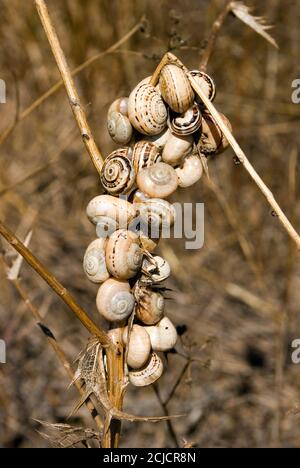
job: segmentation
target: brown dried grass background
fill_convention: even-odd
[[[173,423],[180,446],[186,440],[201,447],[241,447],[300,446],[300,420],[294,410],[300,402],[300,368],[291,363],[291,341],[300,337],[299,306],[300,275],[298,255],[262,197],[241,167],[233,163],[232,152],[228,151],[210,163],[210,172],[237,221],[233,227],[215,195],[203,180],[194,188],[177,192],[173,200],[205,203],[205,246],[199,251],[185,251],[183,240],[162,241],[161,251],[173,265],[173,275],[167,285],[174,290],[167,314],[178,325],[186,325],[187,329],[177,349],[197,359],[184,375],[169,406],[170,413],[186,413],[186,417]],[[96,321],[95,300],[97,288],[85,278],[81,265],[84,252],[95,233],[85,216],[85,207],[90,199],[101,192],[98,178],[87,156],[74,123],[64,90],[61,90],[16,127],[10,137],[0,148],[0,217],[23,238],[33,228],[32,250],[71,291]],[[276,27],[273,33],[281,47],[278,52],[232,16],[227,19],[208,69],[217,83],[216,107],[230,118],[236,136],[252,163],[275,194],[280,204],[299,230],[300,203],[294,189],[299,179],[299,107],[291,102],[291,82],[300,76],[299,60],[300,34],[299,30],[300,6],[292,0],[269,0],[262,3],[255,0],[258,14],[265,15]],[[211,25],[223,1],[197,0],[186,1],[134,0],[119,1],[89,0],[50,0],[48,5],[70,64],[74,68],[92,55],[108,48],[130,29],[145,13],[149,24],[122,47],[127,51],[107,55],[80,74],[76,81],[97,140],[105,155],[115,148],[106,133],[106,111],[113,98],[128,94],[138,81],[151,74],[159,58],[170,46],[189,68],[196,68]],[[38,447],[46,445],[38,434],[35,419],[64,423],[77,397],[74,389],[67,391],[68,379],[13,288],[0,268],[0,337],[8,342],[8,363],[0,366],[0,445],[6,447]],[[0,132],[13,122],[18,111],[27,107],[60,78],[32,1],[2,0],[0,4],[1,78],[7,81],[8,103],[1,106]],[[26,265],[22,267],[22,282],[72,361],[85,343],[87,334],[62,303]],[[124,424],[122,447],[170,447],[173,443],[165,424]],[[162,410],[152,388],[138,389],[129,387],[125,409],[142,414],[161,414]],[[166,397],[186,362],[180,355],[168,355],[169,366],[159,384],[162,396]],[[83,409],[70,423],[90,426],[90,420]],[[244,257],[240,242],[253,246],[253,257]],[[17,183],[31,173],[31,178],[22,184]],[[259,273],[253,274],[253,262]]]

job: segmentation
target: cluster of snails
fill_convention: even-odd
[[[90,281],[100,284],[96,301],[98,311],[106,320],[123,329],[122,338],[126,351],[129,381],[136,386],[144,386],[154,383],[163,373],[163,362],[157,352],[166,352],[175,346],[178,333],[169,318],[164,315],[165,303],[162,284],[170,275],[170,267],[166,260],[154,254],[162,229],[173,225],[175,221],[175,209],[166,199],[180,187],[188,187],[194,184],[201,178],[203,170],[200,154],[207,156],[220,153],[226,149],[228,143],[212,117],[204,108],[200,100],[196,97],[185,72],[176,65],[168,64],[162,69],[158,85],[152,86],[150,77],[140,82],[127,98],[118,98],[110,107],[108,113],[108,131],[113,140],[122,147],[111,154],[105,159],[100,178],[106,194],[95,197],[87,206],[87,217],[96,226],[97,238],[89,245],[84,258],[84,270]],[[209,75],[199,71],[190,72],[210,100],[215,98],[215,84]],[[231,128],[229,121],[222,115],[226,124]]]

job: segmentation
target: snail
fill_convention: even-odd
[[[95,283],[101,283],[107,280],[110,276],[106,266],[105,255],[105,251],[106,239],[100,238],[102,239],[97,239],[92,242],[87,249],[84,257],[83,266],[85,272],[89,280]]]
[[[141,191],[137,189],[134,193],[133,196],[133,204],[142,203],[146,202],[146,201],[150,200],[150,196],[149,198],[146,194]]]
[[[129,97],[128,108],[129,120],[135,129],[144,135],[158,135],[163,131],[167,123],[167,109],[160,95],[154,87],[144,82],[144,79],[132,92]]]
[[[165,281],[169,277],[171,273],[171,269],[169,264],[166,260],[159,256],[155,256],[143,259],[142,270],[144,277],[140,280],[143,282],[148,282],[151,284],[156,284]]]
[[[208,99],[212,101],[215,99],[216,93],[216,88],[215,84],[213,80],[209,75],[202,71],[197,70],[194,70],[190,71],[190,76],[192,76],[195,80]],[[199,97],[200,102],[202,103],[202,102]]]
[[[161,94],[163,98],[174,112],[179,113],[183,113],[187,111],[192,105],[194,101],[194,93],[189,81],[184,71],[176,65],[172,64],[168,64],[162,69],[160,77],[159,83]]]
[[[162,199],[156,198],[152,198],[143,203],[135,204],[135,207],[137,211],[137,216],[141,223],[142,228],[149,231],[148,234],[153,237],[158,237],[157,234],[163,228],[167,229],[172,227],[175,221],[176,217],[176,211],[174,207],[167,201]]]
[[[120,228],[126,228],[136,216],[136,210],[134,205],[125,200],[108,195],[101,195],[93,198],[89,203],[86,210],[87,216],[90,221],[97,226],[97,233],[98,237],[108,237],[115,231]]]
[[[132,385],[140,387],[147,386],[152,384],[160,378],[163,372],[163,364],[161,359],[156,353],[152,352],[150,357],[146,365],[139,370],[131,371],[129,373],[129,380]]]
[[[101,182],[103,186],[106,191],[113,195],[125,194],[129,192],[132,188],[135,181],[135,173],[130,160],[128,157],[129,153],[129,149],[127,148],[117,150],[112,153],[105,159],[101,172],[100,176]]]
[[[129,335],[129,341],[128,338],[128,327],[125,327],[123,334],[123,341],[124,345],[127,345],[127,362],[128,366],[134,369],[139,369],[144,366],[147,362],[149,358],[151,351],[151,345],[150,336],[147,332],[144,327],[134,324]]]
[[[226,150],[229,144],[219,127],[212,117],[209,113],[204,113],[202,119],[202,133],[198,144],[198,148],[200,152],[206,155],[215,154],[219,154]],[[230,131],[232,131],[232,127],[228,119],[224,115],[220,113],[220,116]]]
[[[132,160],[133,168],[137,174],[141,169],[152,166],[161,160],[161,157],[158,149],[155,144],[148,141],[142,140],[135,144],[132,155]]]
[[[201,179],[203,172],[203,168],[202,163],[198,155],[192,154],[185,159],[181,167],[175,169],[178,177],[179,182],[179,186],[183,188],[189,187],[193,185]]]
[[[171,132],[169,128],[167,126],[167,128],[163,130],[163,132],[157,135],[151,136],[147,138],[147,140],[153,143],[157,146],[159,150],[162,150],[166,144],[171,134]]]
[[[110,105],[108,112],[108,116],[113,112],[117,112],[123,115],[128,117],[128,97],[122,97],[117,99]]]
[[[130,291],[130,286],[128,282],[116,280],[117,279],[110,278],[101,285],[98,291],[96,302],[98,311],[104,318],[110,322],[121,321],[125,319],[133,312],[135,304],[135,299],[133,295]]]
[[[112,234],[107,243],[106,252],[106,262],[108,271],[110,272],[112,276],[118,279],[128,279],[133,278],[137,274],[141,267],[143,258],[143,252],[140,246],[138,235],[131,231],[125,229],[121,229]]]
[[[137,318],[143,323],[147,325],[153,325],[160,321],[163,316],[165,303],[163,295],[159,292],[152,288],[147,286],[142,286],[138,284],[135,290],[135,296],[137,301],[136,314]]]
[[[173,166],[179,165],[184,157],[191,153],[193,146],[193,138],[191,135],[187,136],[180,136],[171,134],[163,150],[162,157],[162,161]]]
[[[175,170],[170,166],[162,162],[160,162],[150,167],[143,169],[137,174],[137,185],[140,190],[150,197],[159,198],[165,198],[169,196],[174,192],[175,192],[178,186],[178,179]]]
[[[165,316],[159,323],[154,326],[144,327],[147,333],[149,334],[152,348],[155,351],[165,352],[171,349],[176,345],[177,339],[177,332],[175,327],[170,320]]]
[[[200,129],[202,124],[202,116],[198,104],[194,103],[187,111],[179,116],[174,117],[169,124],[172,132],[176,135],[182,136],[186,135],[190,135],[194,133]]]
[[[125,145],[131,141],[133,133],[133,129],[128,117],[118,112],[113,111],[108,114],[107,123],[107,127],[109,134],[115,143]]]

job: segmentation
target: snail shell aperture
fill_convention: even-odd
[[[167,64],[162,70],[160,77],[159,84],[161,93],[163,98],[167,103],[173,111],[180,114],[185,112],[192,106],[194,99],[194,93],[189,81],[184,71],[176,65],[172,64]]]
[[[142,270],[145,276],[145,281],[149,280],[150,283],[154,284],[159,283],[165,281],[169,277],[171,273],[171,269],[169,264],[166,260],[159,256],[154,256],[143,260]]]
[[[189,187],[193,185],[201,179],[203,172],[203,168],[202,163],[198,155],[193,154],[187,157],[184,161],[181,167],[175,169],[179,180],[179,186],[183,188]]]
[[[139,369],[144,366],[147,362],[149,358],[151,351],[151,347],[150,336],[147,332],[144,327],[137,325],[133,325],[130,335],[129,342],[128,341],[128,327],[125,328],[123,334],[123,342],[127,347],[127,362],[128,366],[134,369]]]
[[[121,281],[111,278],[106,281],[100,286],[97,297],[97,308],[100,314],[109,322],[120,321],[125,319],[133,312],[135,304],[135,299],[133,295],[130,291],[130,287],[129,283],[125,281]]]
[[[108,240],[106,250],[106,262],[108,270],[114,278],[123,279],[128,279],[133,278],[137,274],[141,267],[143,258],[143,252],[140,246],[138,235],[133,232],[122,229],[115,232]]]
[[[198,144],[198,148],[200,152],[206,155],[214,154],[218,154],[226,150],[229,144],[223,133],[213,118],[209,113],[204,113],[202,119],[202,133]],[[222,119],[231,132],[232,131],[232,127],[228,119],[224,115],[220,113]]]
[[[162,156],[163,162],[164,162],[173,166],[179,165],[184,157],[191,153],[193,146],[193,139],[192,135],[186,136],[180,136],[171,134],[163,150]]]
[[[131,162],[128,157],[129,152],[128,148],[127,148],[117,150],[112,153],[105,159],[101,172],[100,176],[101,182],[105,190],[111,194],[115,195],[124,194],[128,193],[132,188],[135,180],[135,173],[133,168]]]
[[[148,363],[142,368],[138,370],[129,372],[129,380],[131,384],[135,386],[142,387],[152,384],[160,378],[163,372],[163,364],[161,358],[157,354],[153,352],[150,357]]]
[[[106,266],[105,255],[105,251],[106,239],[96,239],[88,247],[84,257],[83,266],[85,272],[89,280],[95,283],[101,283],[107,280],[110,276]]]
[[[144,135],[158,135],[163,131],[167,123],[167,111],[164,103],[160,95],[152,85],[141,82],[130,94],[128,106],[129,119],[134,128]]]
[[[137,185],[140,190],[150,197],[157,198],[165,198],[169,196],[174,192],[175,192],[178,186],[178,179],[175,171],[172,167],[164,163],[160,162],[150,167],[143,169],[138,173],[137,178]]]
[[[172,132],[177,135],[182,136],[186,135],[190,135],[194,133],[200,129],[202,124],[202,116],[198,104],[194,104],[193,106],[188,109],[185,113],[172,119],[170,123],[170,127]]]
[[[190,71],[190,76],[192,76],[195,80],[208,99],[212,101],[215,99],[216,93],[216,88],[215,84],[213,80],[209,75],[202,71],[196,70],[192,70],[194,71]],[[198,98],[201,103],[203,102]]]

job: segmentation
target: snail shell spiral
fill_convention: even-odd
[[[141,169],[152,166],[161,160],[161,157],[158,149],[154,143],[143,140],[137,143],[136,143],[133,149],[132,157],[132,161],[133,167],[137,174]]]
[[[114,142],[124,145],[128,144],[132,138],[133,133],[133,129],[129,120],[127,117],[118,112],[112,111],[108,116],[107,124],[107,128],[109,133]]]
[[[164,297],[161,293],[150,287],[138,285],[136,288],[135,295],[137,302],[136,315],[139,320],[143,323],[147,325],[154,325],[162,319],[164,313],[165,303]]]
[[[110,278],[101,285],[98,291],[96,302],[99,313],[107,320],[111,322],[124,320],[132,313],[135,305],[135,299],[133,295],[130,291],[130,286],[128,282],[116,280],[117,279]]]
[[[172,64],[167,64],[162,70],[160,77],[159,84],[161,93],[163,98],[174,112],[179,113],[183,113],[187,111],[193,104],[195,95],[188,79],[184,71],[176,65]]]
[[[142,82],[132,92],[129,97],[128,108],[129,119],[134,128],[144,135],[158,135],[163,131],[167,124],[167,109],[160,95],[153,86]]]
[[[163,228],[170,228],[174,224],[176,217],[176,211],[174,207],[167,201],[162,199],[157,198],[153,198],[148,200],[143,203],[139,203],[135,205],[137,211],[137,215],[140,220],[142,225],[149,225],[150,235],[153,235],[153,231],[159,231]]]
[[[201,128],[202,122],[202,116],[198,104],[195,103],[192,107],[189,108],[186,112],[181,115],[176,117],[171,120],[170,125],[171,130],[175,135],[184,136],[190,135],[194,133]]]
[[[95,283],[101,283],[107,280],[110,276],[106,266],[105,251],[106,239],[96,239],[88,247],[84,257],[83,266],[85,272],[89,280]]]
[[[150,197],[157,198],[165,198],[175,192],[178,186],[178,178],[175,171],[172,167],[164,163],[160,162],[150,167],[143,169],[137,174],[137,185],[140,190]]]
[[[115,195],[124,194],[128,193],[132,188],[135,180],[135,173],[130,160],[128,157],[129,151],[127,148],[117,150],[112,153],[105,159],[101,172],[100,176],[101,182],[105,190],[111,194]]]

